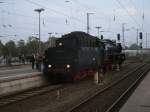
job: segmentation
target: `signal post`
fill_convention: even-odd
[[[116,71],[120,71],[120,67],[119,62],[117,62],[116,67]],[[118,32],[117,36],[117,40],[118,42],[116,43],[120,44],[120,34]]]
[[[143,59],[143,54],[142,41],[143,35],[141,31],[139,34],[140,44],[141,56],[141,62]]]

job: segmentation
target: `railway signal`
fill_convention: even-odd
[[[117,40],[119,44],[120,42],[120,34],[118,32],[117,36]]]
[[[139,33],[140,43],[140,47],[142,50],[142,40],[143,36],[142,32]]]
[[[117,40],[120,41],[120,34],[118,32],[117,36]]]
[[[143,36],[142,32],[139,33],[140,39],[144,38],[143,37]]]
[[[101,40],[103,40],[103,35],[101,35]]]
[[[139,34],[140,44],[141,56],[141,62],[143,59],[143,52],[142,47],[143,49],[142,44],[143,35],[141,31]]]

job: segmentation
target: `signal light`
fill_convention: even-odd
[[[142,32],[139,33],[139,38],[142,39],[143,35],[142,36]]]
[[[120,41],[120,34],[118,32],[117,36],[117,40]]]
[[[103,40],[103,35],[101,35],[101,40]]]

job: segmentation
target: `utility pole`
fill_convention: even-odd
[[[51,31],[49,34],[48,32],[49,35],[49,39],[51,37],[52,33]]]
[[[122,42],[124,50],[125,48],[125,39],[124,35],[125,29],[124,27],[126,23],[122,23]]]
[[[147,47],[147,35],[148,35],[146,31],[146,49]]]
[[[90,30],[89,21],[89,15],[93,14],[95,13],[87,13],[87,33],[90,34]]]
[[[39,13],[39,52],[41,52],[41,46],[40,42],[41,38],[40,40],[41,36],[40,38],[41,34],[40,27],[40,13],[45,10],[42,8],[38,9],[33,10]]]
[[[51,39],[52,32],[49,32],[51,33],[47,33],[49,34],[49,37],[48,42],[49,40],[49,45],[47,46],[51,47],[52,45],[52,37]]]
[[[136,32],[137,30],[137,35],[136,39],[137,43],[137,55],[138,53],[139,47],[138,43],[139,35],[139,29],[137,27]]]
[[[138,47],[138,41],[139,29],[137,27],[136,32],[137,30],[137,34],[136,41]]]
[[[100,26],[96,26],[98,27],[94,27],[96,28],[98,32],[97,31],[98,35],[98,39],[99,37],[99,31],[101,27]]]
[[[0,2],[0,3],[4,3],[5,2]],[[0,36],[0,37],[4,37],[2,36]],[[0,41],[1,41],[1,40],[0,39]]]

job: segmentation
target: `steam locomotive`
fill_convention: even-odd
[[[43,73],[45,77],[51,81],[68,80],[68,81],[77,80],[81,79],[88,76],[93,76],[94,72],[98,69],[100,68],[105,69],[109,66],[113,64],[119,64],[119,65],[125,60],[125,56],[121,51],[122,49],[121,44],[117,44],[114,42],[110,40],[102,40],[96,37],[83,32],[75,31],[77,32],[72,32],[68,34],[64,35],[60,38],[56,40],[56,45],[57,46],[48,48],[45,52],[45,61]]]

